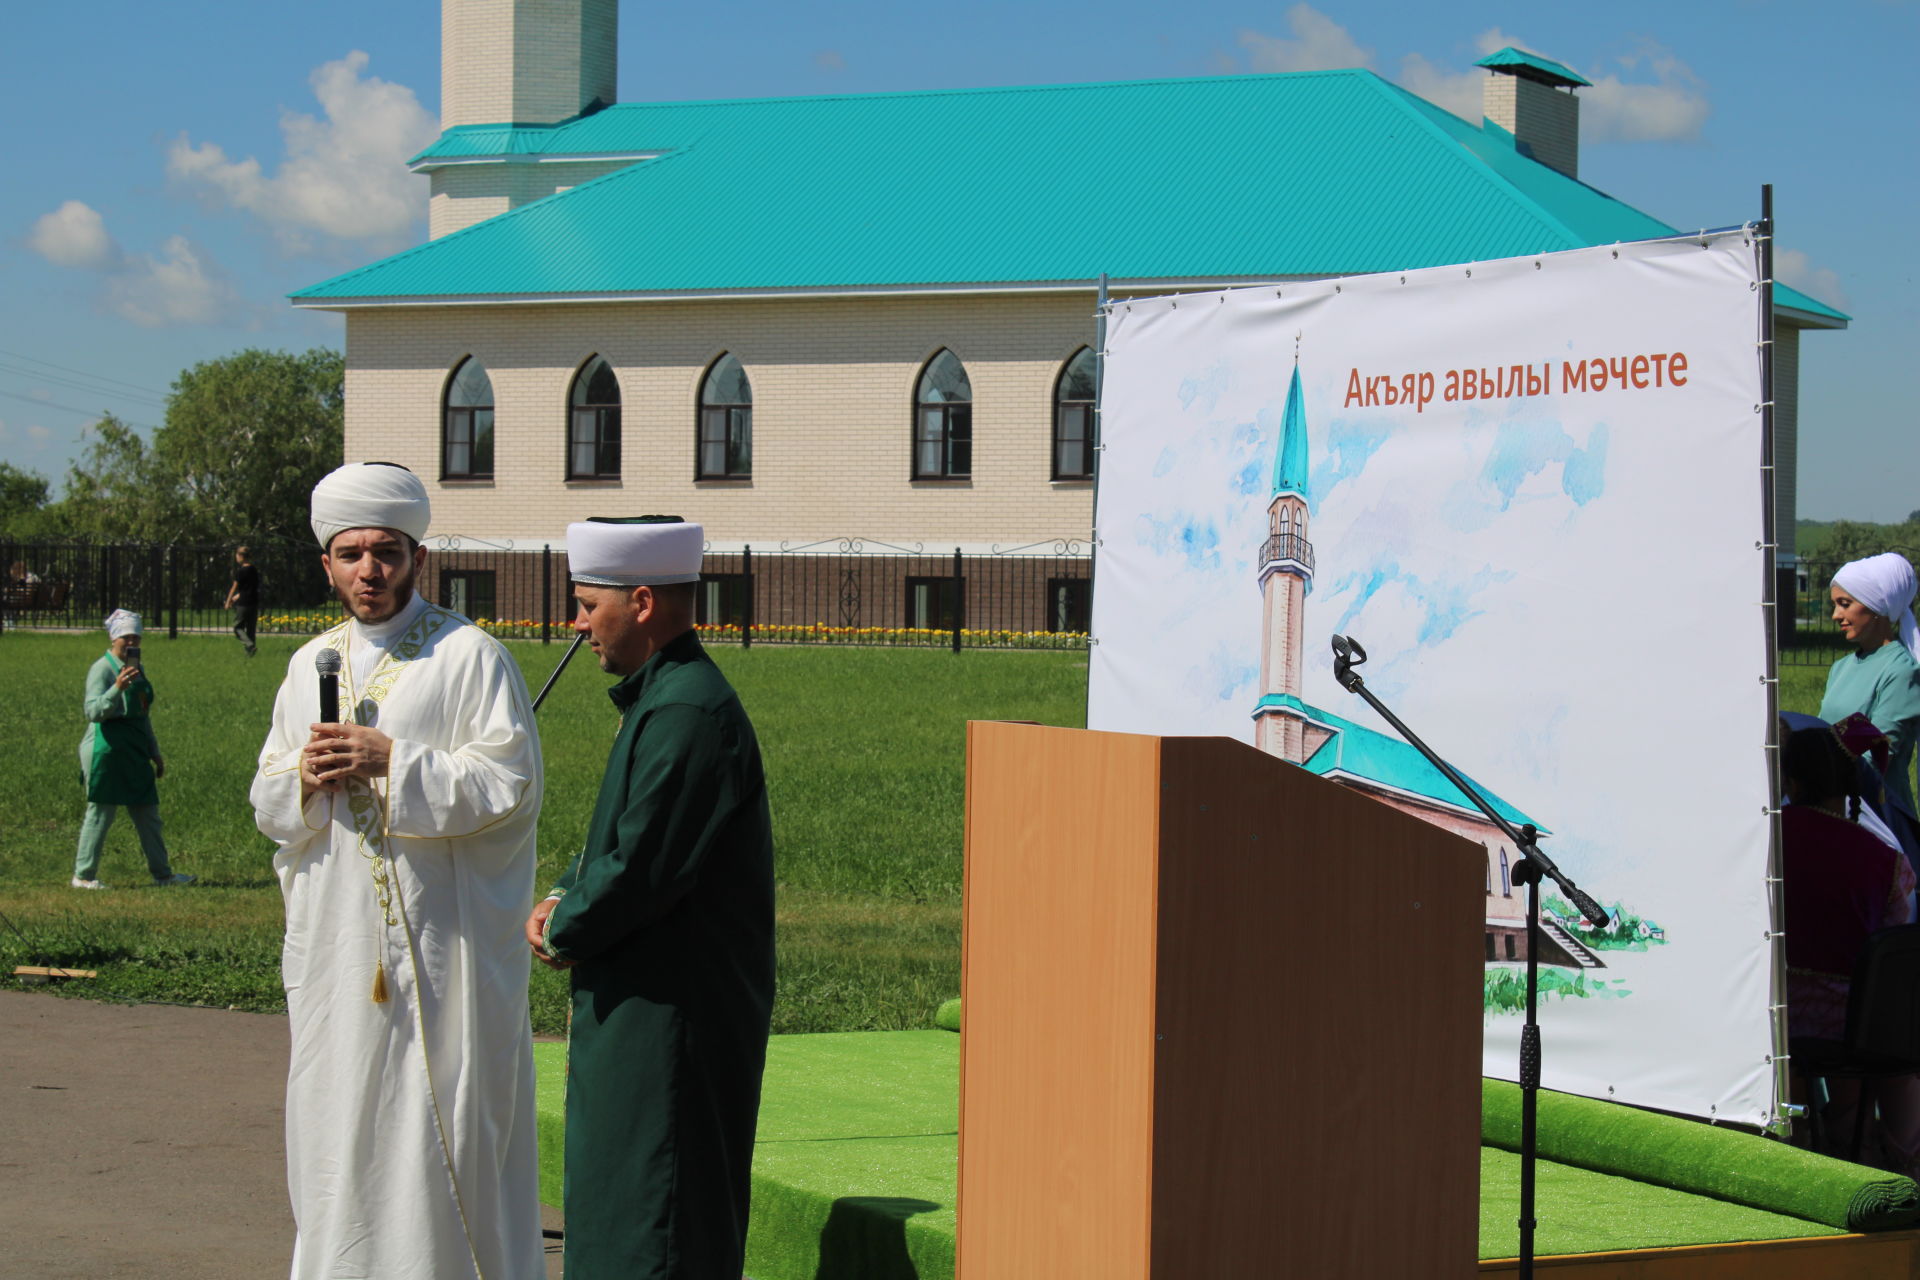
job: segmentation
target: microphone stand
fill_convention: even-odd
[[[586,637],[586,633],[579,633],[543,686],[540,692],[532,701],[532,710],[536,715],[542,703],[569,662]]]
[[[1338,634],[1332,638],[1335,679],[1345,689],[1360,696],[1468,798],[1523,854],[1511,870],[1512,878],[1527,885],[1527,942],[1525,1019],[1521,1036],[1519,1075],[1522,1102],[1520,1152],[1521,1157],[1518,1277],[1531,1280],[1534,1258],[1537,1097],[1541,1075],[1541,1044],[1537,1017],[1538,959],[1541,943],[1538,888],[1543,877],[1552,880],[1590,923],[1599,928],[1609,924],[1609,914],[1565,875],[1537,844],[1537,831],[1531,823],[1517,829],[1491,807],[1478,790],[1447,763],[1367,689],[1356,668],[1368,659],[1359,641]]]

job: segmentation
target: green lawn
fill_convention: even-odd
[[[776,1032],[924,1027],[938,1003],[958,990],[964,722],[976,718],[1083,723],[1086,657],[1076,652],[966,652],[760,646],[713,650],[759,728],[769,777],[778,853],[781,976]],[[297,638],[262,635],[259,656],[247,661],[230,637],[148,637],[144,659],[158,690],[154,724],[168,764],[161,805],[175,865],[202,878],[189,892],[142,889],[146,874],[130,824],[123,819],[111,834],[101,875],[115,890],[87,895],[66,887],[84,800],[78,784],[79,698],[87,667],[105,646],[97,636],[12,632],[0,639],[0,676],[7,688],[7,731],[0,739],[0,775],[9,779],[10,803],[0,819],[0,913],[0,973],[24,962],[99,969],[99,979],[67,988],[71,993],[279,1009],[280,896],[270,874],[271,845],[255,831],[246,795],[275,690]],[[583,836],[614,724],[605,678],[586,657],[575,659],[539,716],[548,772],[540,835],[541,885],[551,881]],[[555,1033],[564,1026],[565,978],[538,968],[532,992],[536,1029]],[[536,691],[565,651],[562,645],[509,644]]]
[[[958,991],[964,721],[978,717],[1083,724],[1086,657],[1076,652],[1000,652],[762,646],[713,650],[759,727],[770,780],[778,850],[780,986],[774,1029],[783,1033],[924,1027],[937,1003]],[[83,803],[78,783],[79,699],[86,668],[105,646],[96,635],[11,632],[0,638],[0,677],[7,691],[6,732],[0,736],[0,775],[8,779],[9,803],[0,818],[0,914],[0,974],[23,962],[99,969],[99,979],[67,988],[68,993],[279,1009],[280,898],[270,873],[271,847],[254,829],[246,795],[275,689],[297,638],[262,635],[260,656],[249,662],[228,636],[149,637],[145,660],[160,693],[154,723],[170,767],[162,791],[167,834],[177,867],[202,879],[187,893],[136,888],[146,879],[130,822],[116,825],[101,873],[115,891],[85,895],[66,887]],[[582,658],[564,675],[540,716],[549,777],[540,833],[542,886],[554,876],[582,838],[613,726],[606,678]],[[532,993],[536,1028],[551,1033],[564,1026],[564,976],[537,968]],[[1781,705],[1813,711],[1825,681],[1824,667],[1782,668]],[[561,645],[510,644],[536,690],[565,651]]]

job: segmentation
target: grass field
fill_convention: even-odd
[[[778,849],[780,981],[774,1029],[785,1032],[925,1027],[937,1003],[958,991],[964,721],[971,718],[1025,719],[1066,726],[1083,723],[1086,657],[1075,652],[985,652],[722,646],[712,650],[757,723],[769,773]],[[49,963],[100,970],[99,979],[67,988],[70,994],[183,1001],[261,1010],[283,1008],[278,969],[282,905],[270,868],[271,846],[254,828],[246,796],[272,699],[296,638],[262,635],[260,656],[248,662],[230,637],[148,638],[145,659],[159,692],[154,721],[169,768],[161,789],[167,836],[177,867],[201,877],[189,892],[129,888],[87,895],[66,887],[83,803],[78,783],[79,699],[86,668],[105,646],[96,635],[13,632],[0,639],[0,679],[7,690],[0,762],[10,798],[0,818],[0,914],[0,974],[19,964]],[[582,839],[614,723],[603,674],[580,658],[559,682],[539,718],[549,777],[540,833],[540,885],[549,883]],[[115,886],[144,886],[145,872],[130,823],[122,819],[110,837],[101,876]],[[565,979],[536,968],[532,997],[536,1029],[557,1033],[564,1025]],[[1825,681],[1824,667],[1782,670],[1781,705],[1813,711]],[[562,645],[509,644],[536,691],[564,652]]]
[[[778,850],[780,975],[775,1031],[886,1029],[927,1025],[935,1006],[958,991],[964,721],[1004,717],[1078,726],[1083,720],[1086,655],[1072,652],[951,652],[766,646],[713,650],[755,720],[767,765]],[[84,801],[78,784],[79,700],[86,669],[105,647],[98,636],[13,632],[0,639],[7,731],[0,739],[0,776],[9,779],[9,803],[0,818],[0,909],[19,932],[0,924],[0,973],[26,962],[99,969],[82,994],[279,1010],[280,895],[270,872],[271,845],[256,832],[246,794],[276,688],[298,639],[261,636],[259,655],[249,662],[231,637],[147,638],[144,660],[159,693],[153,720],[168,767],[161,807],[175,867],[201,877],[190,891],[145,889],[145,871],[130,824],[123,817],[110,836],[101,874],[115,891],[87,895],[66,887]],[[549,884],[582,840],[616,719],[604,693],[610,681],[583,655],[564,674],[539,716],[548,774],[540,832],[540,885]],[[537,968],[533,991],[535,1029],[557,1033],[564,1025],[565,978]],[[563,645],[509,644],[536,691],[562,656]]]

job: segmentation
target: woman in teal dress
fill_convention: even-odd
[[[1916,818],[1912,774],[1916,737],[1920,732],[1920,634],[1912,608],[1917,587],[1914,569],[1904,556],[1891,552],[1847,563],[1834,576],[1831,588],[1834,621],[1857,652],[1833,663],[1818,716],[1832,723],[1858,712],[1888,736],[1891,758],[1885,775],[1890,824],[1910,860],[1920,867],[1920,818]]]

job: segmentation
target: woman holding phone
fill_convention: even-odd
[[[78,750],[88,804],[81,828],[71,886],[80,889],[103,889],[97,872],[105,837],[122,805],[128,807],[156,887],[190,884],[195,877],[173,872],[162,836],[156,780],[164,774],[164,763],[148,716],[155,692],[140,665],[141,620],[137,614],[118,609],[105,621],[111,644],[88,672],[83,709],[89,725]]]

